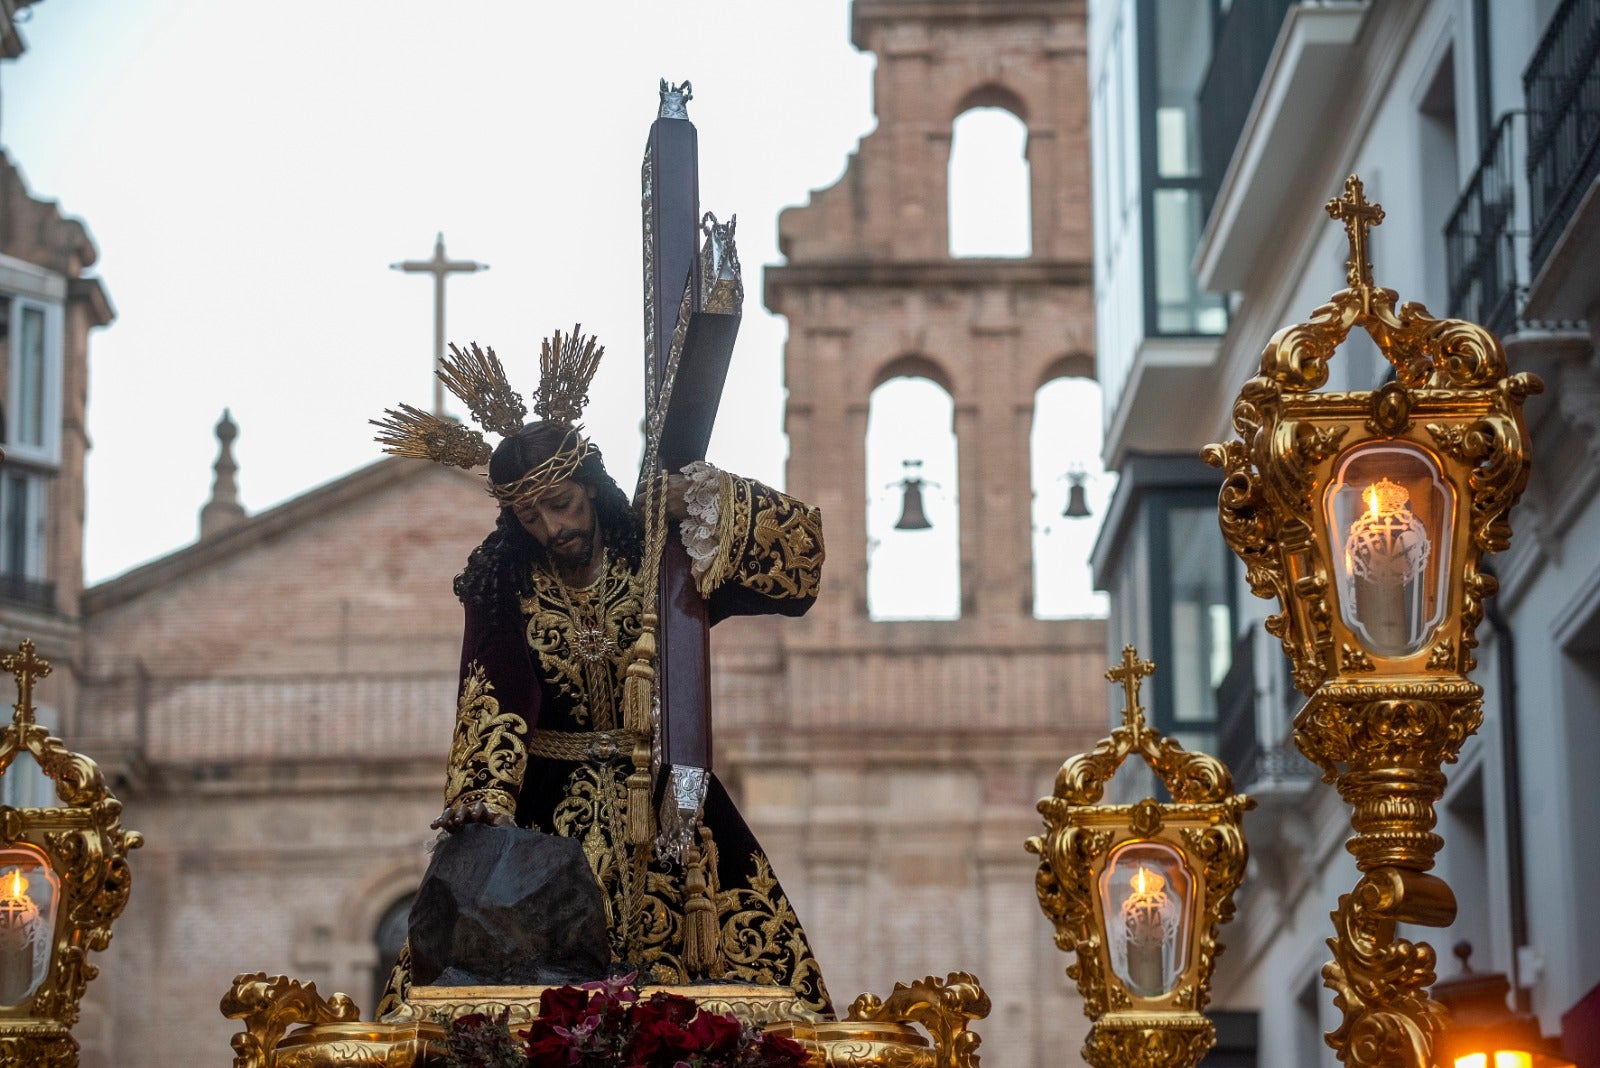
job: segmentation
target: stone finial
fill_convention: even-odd
[[[215,428],[215,433],[219,443],[219,455],[213,467],[215,474],[210,498],[200,511],[200,539],[205,540],[237,525],[246,519],[246,511],[238,501],[238,490],[236,478],[238,466],[232,455],[232,445],[238,434],[238,427],[233,421],[229,410],[225,409]]]

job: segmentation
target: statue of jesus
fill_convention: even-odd
[[[380,441],[392,452],[470,466],[487,462],[486,487],[499,506],[494,528],[470,556],[454,587],[465,613],[455,731],[447,762],[443,812],[432,825],[448,835],[473,822],[506,823],[578,840],[604,898],[612,961],[656,983],[683,983],[697,977],[685,961],[690,912],[709,912],[723,978],[790,987],[811,1009],[829,1011],[829,998],[801,927],[764,854],[715,776],[709,776],[700,820],[685,849],[638,810],[653,803],[650,708],[629,707],[628,687],[652,648],[656,598],[655,567],[668,518],[676,521],[712,624],[738,614],[804,614],[817,596],[824,551],[818,510],[761,484],[697,462],[658,481],[633,503],[606,471],[599,451],[576,424],[600,349],[575,331],[546,341],[536,421],[522,426],[522,399],[511,392],[493,352],[453,350],[440,375],[485,428],[503,435],[492,452],[474,430],[408,407],[389,412]],[[380,1017],[406,997],[410,961],[403,955],[378,1010]],[[652,832],[646,842],[635,829],[647,822]]]

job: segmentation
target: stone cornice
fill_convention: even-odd
[[[980,287],[1091,287],[1093,267],[1088,259],[1059,260],[972,258],[929,261],[888,262],[851,259],[769,265],[764,270],[765,303],[770,307],[780,290],[807,288],[862,288],[927,290],[933,288],[970,289]]]

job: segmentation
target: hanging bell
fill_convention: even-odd
[[[926,516],[923,505],[922,490],[922,480],[909,477],[902,482],[903,496],[902,514],[894,526],[895,530],[923,530],[930,529],[932,525]]]
[[[1073,518],[1085,518],[1091,516],[1091,511],[1087,504],[1083,474],[1070,474],[1071,484],[1066,505],[1062,513],[1062,517]]]

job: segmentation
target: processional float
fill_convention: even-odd
[[[1527,482],[1530,452],[1520,406],[1542,387],[1534,375],[1509,373],[1501,343],[1479,325],[1437,318],[1374,284],[1366,250],[1369,228],[1383,219],[1354,176],[1328,210],[1350,233],[1348,284],[1306,322],[1276,333],[1233,409],[1238,440],[1206,448],[1205,459],[1224,470],[1220,522],[1255,594],[1280,601],[1265,627],[1280,639],[1308,703],[1295,719],[1295,742],[1350,804],[1360,882],[1335,910],[1334,959],[1322,971],[1345,1020],[1327,1039],[1348,1066],[1431,1068],[1449,1017],[1428,995],[1436,961],[1431,947],[1397,937],[1397,923],[1448,926],[1456,910],[1450,888],[1429,871],[1442,840],[1431,828],[1445,781],[1441,770],[1481,722],[1481,688],[1468,679],[1484,599],[1496,589],[1480,558],[1509,546],[1508,514]],[[1193,1068],[1215,1040],[1204,1010],[1216,955],[1247,862],[1242,820],[1252,801],[1234,792],[1227,768],[1151,730],[1139,701],[1139,680],[1155,669],[1129,648],[1108,675],[1126,693],[1122,724],[1095,748],[1064,763],[1052,795],[1039,803],[1046,830],[1025,844],[1040,857],[1036,892],[1094,1022],[1082,1055],[1097,1068]],[[67,1068],[78,1063],[71,1029],[93,965],[129,895],[128,853],[142,838],[127,830],[97,768],[35,724],[31,690],[50,670],[26,640],[2,665],[18,678],[14,722],[0,733],[0,778],[26,753],[55,785],[59,806],[0,809],[0,1062]],[[732,226],[698,214],[696,134],[686,115],[689,87],[665,84],[643,163],[648,475],[703,456],[741,314],[743,291]],[[386,1019],[365,1022],[351,999],[284,976],[240,974],[221,1006],[244,1027],[233,1039],[235,1068],[327,1068],[440,1064],[447,1023],[469,1014],[498,1015],[514,1028],[537,1016],[544,988],[420,987]],[[709,983],[673,989],[680,997],[799,1040],[813,1065],[967,1068],[978,1063],[974,1021],[987,1015],[990,1002],[972,975],[899,984],[886,1000],[862,994],[839,1021],[820,1019],[783,988]],[[670,538],[659,592],[661,751],[667,795],[692,812],[710,769],[707,621],[680,546]],[[1369,332],[1393,367],[1393,380],[1374,392],[1320,393],[1334,349],[1358,325]],[[1154,772],[1171,799],[1110,806],[1101,801],[1108,780],[1135,754]]]

